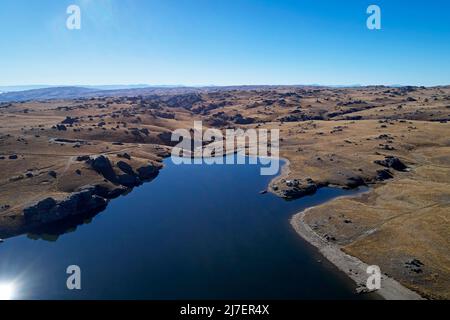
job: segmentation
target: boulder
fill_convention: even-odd
[[[116,165],[121,171],[127,174],[132,175],[136,175],[132,167],[127,163],[123,161],[119,161]]]
[[[406,262],[405,263],[405,267],[413,272],[417,273],[421,273],[423,272],[422,268],[424,265],[420,260],[416,259],[412,259]]]
[[[123,158],[129,160],[131,160],[131,157],[128,153],[124,152],[125,153],[120,153],[116,155],[120,158]]]
[[[153,178],[157,176],[159,171],[156,167],[152,165],[147,165],[149,166],[140,167],[142,168],[137,169],[138,175],[141,180],[148,180]]]
[[[150,133],[148,129],[147,128],[143,128],[143,129],[138,130],[145,135],[148,136]]]
[[[392,173],[387,169],[382,169],[384,170],[379,170],[377,171],[377,175],[375,179],[378,181],[382,181],[390,179],[394,178],[393,177]]]
[[[56,172],[52,170],[48,172],[48,175],[52,177],[52,178],[56,178],[57,176],[57,172]]]
[[[100,174],[106,179],[112,182],[116,182],[117,178],[112,166],[111,163],[108,158],[102,155],[89,162],[91,162],[91,166],[94,170]]]
[[[158,138],[161,140],[162,144],[172,146],[174,146],[179,143],[176,141],[172,141],[172,133],[170,132],[163,132],[159,134],[158,133]]]
[[[398,171],[404,171],[408,168],[407,167],[399,158],[392,156],[388,156],[383,160],[376,160],[375,163],[382,166],[386,167],[391,168]]]
[[[78,156],[76,159],[76,161],[80,162],[85,161],[86,161],[90,160],[90,156],[86,155],[82,155],[84,156]]]
[[[77,118],[72,118],[69,116],[67,116],[66,119],[61,122],[61,124],[66,124],[71,125],[79,120],[75,119]]]
[[[133,187],[140,185],[141,183],[140,179],[135,175],[128,174],[125,174],[117,176],[117,179],[118,183],[126,187],[132,188]]]
[[[289,187],[295,187],[299,186],[300,183],[299,180],[295,179],[293,180],[288,180],[286,181],[286,185]]]

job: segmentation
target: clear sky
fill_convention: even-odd
[[[101,0],[0,0],[0,85],[18,85],[41,84],[68,85],[133,84],[137,83],[177,85],[306,84],[344,85],[355,84],[395,84],[432,85],[450,84],[450,0],[370,0]],[[369,30],[366,26],[366,9],[371,4],[380,5],[382,15],[382,30]],[[71,3],[81,7],[81,30],[67,30],[66,25],[66,9]]]

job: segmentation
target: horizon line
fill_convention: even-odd
[[[378,87],[382,86],[389,87],[425,87],[429,88],[436,87],[442,87],[449,86],[450,84],[423,85],[413,84],[360,84],[356,83],[352,84],[322,84],[318,83],[304,84],[275,84],[277,83],[269,84],[206,84],[156,84],[134,83],[128,84],[24,84],[0,85],[0,88],[35,87],[40,87],[36,89],[51,88],[60,88],[75,87],[79,88],[100,87],[129,87],[142,88],[161,87],[184,88],[188,88],[229,87],[288,87],[310,86],[313,87]]]

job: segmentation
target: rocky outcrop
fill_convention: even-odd
[[[168,107],[177,107],[187,109],[192,109],[193,105],[199,102],[203,101],[202,96],[196,93],[187,93],[189,94],[178,95],[172,96],[166,99],[166,103]]]
[[[423,273],[423,269],[424,265],[420,260],[414,258],[406,262],[405,263],[405,267],[411,271],[411,272],[418,273]]]
[[[127,163],[123,161],[116,162],[116,167],[125,174],[117,174],[114,170],[113,165],[107,157],[102,155],[94,159],[90,159],[86,162],[90,164],[93,169],[100,174],[107,180],[115,184],[118,184],[130,188],[141,185],[143,181],[150,180],[156,177],[159,171],[159,169],[153,165],[149,165],[138,168],[135,172],[131,166]]]
[[[236,114],[232,119],[235,124],[245,125],[247,124],[251,124],[255,122],[255,119],[250,117],[245,117],[240,114]]]
[[[377,181],[382,181],[390,179],[394,178],[393,177],[392,173],[387,169],[382,169],[384,170],[379,170],[377,171],[377,175],[375,179]]]
[[[102,155],[101,156],[88,160],[88,161],[93,169],[100,174],[106,179],[112,182],[116,182],[116,175],[111,164],[111,163],[108,158]]]
[[[129,160],[131,160],[131,157],[128,153],[124,152],[125,153],[120,153],[116,155],[120,158],[123,158]]]
[[[115,166],[124,174],[117,174],[111,161],[106,156],[102,155],[95,158],[89,158],[86,162],[97,172],[107,180],[113,184],[108,183],[92,186],[86,186],[60,200],[49,197],[27,207],[23,210],[24,218],[28,225],[42,224],[46,224],[66,219],[71,217],[100,212],[105,209],[109,199],[116,198],[129,191],[133,188],[142,184],[142,182],[150,180],[157,176],[159,168],[150,164],[139,168],[135,171],[129,164],[123,161],[119,161]]]
[[[158,174],[159,171],[158,168],[152,165],[148,165],[148,166],[141,167],[137,169],[138,175],[141,180],[149,180],[155,178]]]
[[[84,155],[82,156],[78,156],[76,159],[76,161],[80,162],[85,161],[86,161],[90,160],[90,156],[88,155]]]
[[[31,205],[23,210],[25,221],[29,224],[46,224],[66,219],[71,217],[100,212],[105,209],[110,199],[114,199],[124,194],[130,190],[123,186],[112,188],[101,185],[96,185],[94,186],[85,186],[78,191],[69,195],[64,199],[58,201],[50,197]]]
[[[65,199],[58,201],[50,197],[43,200],[24,209],[24,217],[27,223],[49,223],[61,220],[72,216],[90,213],[96,211],[101,211],[106,207],[108,200],[95,194],[95,188],[90,188],[71,194]]]
[[[299,180],[295,179],[293,180],[288,180],[285,182],[286,186],[282,189],[281,193],[282,197],[286,198],[287,199],[296,199],[309,195],[314,194],[318,189],[318,185],[311,181],[309,181],[305,184],[301,184]]]
[[[119,184],[129,188],[132,188],[138,186],[142,183],[140,179],[134,174],[124,174],[122,175],[118,175],[116,179]]]
[[[376,160],[375,163],[379,165],[399,171],[406,171],[407,167],[408,168],[399,158],[392,156],[388,156],[383,160]]]
[[[69,116],[67,116],[66,119],[61,122],[61,124],[64,124],[71,125],[79,121],[78,120],[77,118],[73,118]]]
[[[316,184],[306,184],[308,185],[304,185],[296,187],[292,187],[283,191],[283,196],[288,199],[295,199],[300,198],[304,196],[314,194],[317,190],[318,188]]]
[[[279,121],[284,122],[298,122],[302,121],[319,120],[324,120],[324,117],[321,115],[309,115],[302,113],[296,113],[298,114],[293,114],[286,116],[280,118]]]
[[[97,185],[92,187],[87,187],[90,188],[94,188],[94,193],[98,196],[108,199],[114,199],[126,193],[129,189],[123,186],[115,187],[117,188],[112,188],[101,185]]]
[[[48,175],[52,177],[52,178],[56,178],[57,176],[57,172],[52,170],[48,172]]]
[[[127,174],[131,175],[135,175],[135,173],[132,167],[127,163],[123,161],[119,161],[116,165],[121,171]]]
[[[270,187],[275,193],[284,198],[288,200],[292,200],[301,198],[305,196],[311,195],[317,192],[320,188],[328,186],[331,182],[316,182],[310,178],[299,180],[300,179],[287,180],[281,180],[281,184],[275,184]],[[346,182],[341,184],[342,187],[348,189],[352,189],[367,185],[368,181],[358,175],[351,175],[347,177]]]
[[[162,144],[170,146],[174,146],[179,143],[176,141],[172,141],[172,133],[170,132],[163,132],[159,134],[158,133],[158,138],[159,138]]]

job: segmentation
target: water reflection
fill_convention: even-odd
[[[75,216],[68,219],[63,220],[42,226],[35,228],[27,233],[27,238],[33,240],[42,240],[50,242],[55,242],[59,239],[61,235],[72,233],[76,231],[78,227],[83,225],[90,224],[95,216],[101,212],[91,212],[91,213],[79,216]]]

